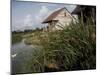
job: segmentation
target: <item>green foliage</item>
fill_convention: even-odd
[[[47,32],[44,34],[44,37],[40,37],[40,42],[43,47],[43,50],[42,50],[44,54],[44,65],[48,65],[52,63],[55,63],[60,70],[73,70],[84,69],[82,70],[87,69],[95,69],[96,67],[96,32],[95,28],[96,30],[95,24],[91,21],[93,20],[89,18],[87,22],[88,23],[83,23],[81,19],[79,22],[73,23],[73,21],[71,25],[66,27],[62,30],[61,31]]]
[[[35,45],[39,45],[39,41],[38,37],[40,36],[40,32],[38,31],[30,34],[26,34],[25,40],[25,44],[27,44],[30,45],[28,44]]]
[[[20,42],[21,42],[22,38],[22,34],[13,33],[12,36],[12,44],[14,44]]]

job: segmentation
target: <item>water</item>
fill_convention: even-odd
[[[34,47],[32,46],[34,45],[29,45],[25,44],[24,40],[25,40],[24,38],[21,42],[14,44],[13,44],[11,49],[12,51],[11,50],[12,54],[12,55],[17,53],[18,54],[19,54],[24,51],[28,51],[28,52],[32,51]]]
[[[25,39],[24,39],[20,42],[12,45],[11,51],[12,65],[12,72],[15,73],[24,73],[31,72],[30,68],[31,67],[27,66],[30,62],[32,59],[33,54],[34,52],[34,48],[35,50],[37,46],[33,45],[35,46],[31,45],[29,45],[25,44],[25,41],[24,43]]]

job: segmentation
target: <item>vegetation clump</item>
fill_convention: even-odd
[[[72,22],[69,26],[65,27],[64,29],[60,31],[48,32],[45,33],[45,36],[41,37],[40,35],[40,40],[39,38],[42,48],[43,46],[42,52],[42,56],[43,60],[42,61],[37,59],[40,63],[41,61],[43,66],[44,65],[43,67],[42,65],[42,69],[44,66],[44,72],[46,71],[45,68],[45,66],[49,69],[51,64],[55,66],[52,67],[58,71],[77,70],[94,69],[96,68],[96,29],[95,31],[96,27],[96,26],[94,22],[89,18],[87,22],[88,23],[83,23],[83,21],[81,20],[75,23]],[[41,54],[38,55],[41,56]]]
[[[14,44],[22,41],[22,35],[17,33],[12,33],[12,44]]]

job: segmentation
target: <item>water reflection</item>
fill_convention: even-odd
[[[25,44],[24,40],[25,42],[25,39],[24,39],[20,42],[12,45],[11,51],[12,65],[12,71],[14,74],[17,73],[24,73],[31,72],[30,67],[27,66],[27,65],[31,60],[34,52],[34,48],[35,50],[37,46],[36,45],[32,46],[34,45],[29,45]]]

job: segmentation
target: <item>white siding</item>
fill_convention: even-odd
[[[72,18],[72,16],[69,14],[69,12],[65,9],[59,13],[53,20],[58,20],[58,23],[56,23],[56,25],[55,25],[55,29],[63,29],[61,27],[63,27],[70,24],[73,18]],[[60,27],[60,26],[62,26]]]

